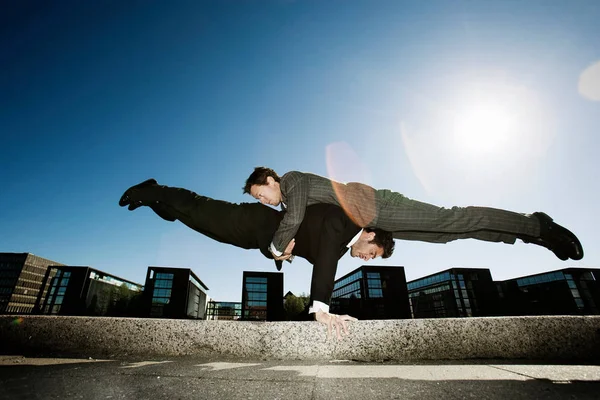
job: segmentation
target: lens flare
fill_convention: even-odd
[[[344,142],[338,142],[327,145],[326,149],[326,161],[328,178],[332,180],[332,187],[334,191],[338,202],[347,215],[351,218],[354,223],[361,227],[371,226],[376,216],[376,203],[375,190],[371,187],[363,183],[358,183],[367,181],[366,176],[367,169],[350,146]],[[349,180],[357,180],[358,182],[342,183]]]
[[[21,325],[23,323],[24,319],[22,317],[19,317],[15,318],[12,322],[13,325]]]
[[[580,95],[589,100],[594,101],[600,101],[600,60],[584,70],[579,77],[578,88]]]

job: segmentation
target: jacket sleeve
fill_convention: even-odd
[[[313,271],[311,283],[311,303],[316,300],[329,305],[333,290],[338,261],[347,250],[346,246],[349,241],[348,236],[355,234],[361,229],[352,224],[348,224],[348,220],[336,215],[328,215],[324,220],[319,240],[319,245],[313,267]]]
[[[294,171],[284,174],[279,185],[284,186],[286,201],[286,211],[278,228],[273,237],[272,244],[278,252],[283,252],[288,244],[295,236],[304,218],[308,200],[308,176],[300,172]]]

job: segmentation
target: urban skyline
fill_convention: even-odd
[[[275,272],[273,263],[254,250],[244,250],[212,241],[177,222],[168,224],[145,207],[130,213],[116,202],[127,188],[151,177],[161,184],[183,187],[213,198],[236,202],[256,201],[242,192],[243,183],[255,166],[265,165],[281,173],[298,170],[398,191],[411,198],[446,207],[480,205],[527,213],[543,211],[579,236],[586,256],[578,262],[562,262],[544,248],[519,242],[512,246],[464,239],[443,245],[398,240],[392,258],[370,262],[374,265],[404,265],[408,281],[454,266],[488,268],[500,280],[563,268],[600,266],[597,200],[599,193],[593,171],[600,170],[598,131],[600,127],[600,4],[595,1],[448,1],[314,2],[188,2],[139,4],[127,2],[11,2],[0,17],[3,73],[0,77],[0,153],[3,194],[0,198],[1,251],[28,252],[69,265],[86,265],[136,282],[151,265],[190,268],[223,300],[239,298],[239,284],[231,285],[231,276],[241,276],[244,270]],[[301,292],[310,285],[312,266],[298,257],[292,264],[284,263],[284,291]],[[338,278],[364,263],[347,255],[339,261]]]

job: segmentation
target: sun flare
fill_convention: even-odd
[[[414,114],[401,121],[400,128],[402,144],[412,168],[419,181],[428,193],[442,193],[451,198],[467,191],[478,196],[497,196],[503,194],[498,188],[508,185],[514,188],[530,184],[536,175],[523,173],[523,171],[535,171],[552,145],[556,132],[554,116],[538,92],[527,86],[497,78],[489,79],[455,80],[455,84],[437,88],[437,97],[431,96],[432,101],[420,108],[416,106]],[[483,195],[481,189],[486,188]]]
[[[499,105],[491,104],[483,106],[479,105],[467,109],[463,112],[456,114],[454,118],[453,131],[454,139],[457,145],[470,152],[474,151],[485,152],[497,151],[502,150],[503,146],[510,140],[514,131],[514,127],[512,121],[514,117]]]

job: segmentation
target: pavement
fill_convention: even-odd
[[[359,362],[350,360],[294,361],[220,357],[214,358],[192,356],[144,358],[112,357],[108,359],[78,358],[35,358],[16,355],[0,356],[0,399],[246,399],[419,399],[423,400],[434,399],[598,399],[600,395],[600,365],[581,363],[553,363],[548,361],[514,360],[439,361],[402,363],[396,362]]]

